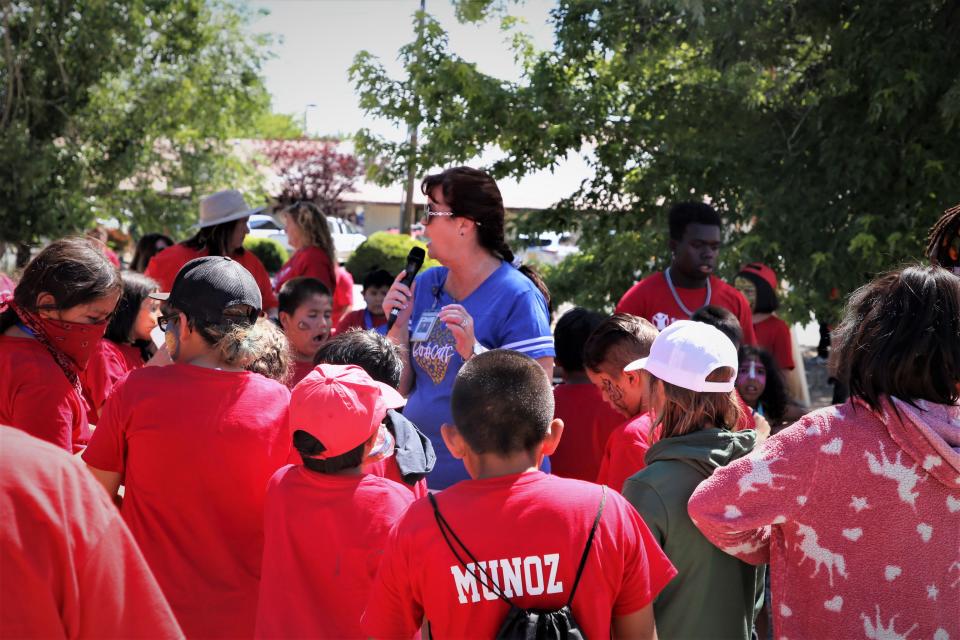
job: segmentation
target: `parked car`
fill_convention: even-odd
[[[545,264],[556,265],[568,256],[579,252],[575,238],[570,234],[560,234],[552,232],[544,232],[534,236],[523,234],[518,235],[518,244],[524,248],[520,253],[524,262],[537,262]]]
[[[349,221],[327,215],[327,220],[330,227],[338,262],[342,264],[348,259],[353,252],[366,238],[361,229]],[[279,241],[288,251],[292,251],[286,232],[283,227],[279,225],[273,216],[262,214],[255,214],[250,216],[248,223],[251,235],[257,237],[267,237]]]

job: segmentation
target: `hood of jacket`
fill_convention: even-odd
[[[929,474],[942,484],[952,489],[960,488],[960,405],[944,405],[918,400],[911,404],[895,397],[890,397],[883,403],[884,411],[881,418],[893,440]]]
[[[394,454],[402,477],[405,483],[413,485],[426,476],[432,471],[436,461],[436,455],[430,440],[408,419],[397,411],[390,409],[387,413],[387,425],[395,439],[395,447]]]
[[[671,437],[660,440],[651,446],[645,457],[647,466],[656,461],[675,460],[691,466],[706,478],[710,476],[714,470],[750,453],[756,444],[756,432],[752,430],[734,432],[717,428],[707,428],[680,436]]]

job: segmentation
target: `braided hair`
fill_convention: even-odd
[[[931,263],[945,268],[960,267],[960,246],[956,247],[952,246],[954,239],[960,237],[960,203],[951,208],[947,209],[937,222],[930,229],[927,239],[926,253]]]
[[[502,260],[514,264],[515,257],[505,237],[505,212],[501,194],[494,179],[484,171],[464,166],[449,168],[438,174],[428,175],[421,183],[421,192],[428,197],[431,190],[439,186],[445,199],[456,215],[472,220],[477,224],[477,236],[480,245]],[[515,265],[519,271],[531,280],[544,297],[549,312],[552,316],[551,300],[548,288],[536,270],[528,265]]]

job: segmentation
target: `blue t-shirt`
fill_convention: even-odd
[[[532,281],[508,263],[504,263],[464,300],[456,301],[442,289],[449,270],[443,266],[429,269],[417,277],[411,323],[411,338],[421,316],[425,311],[440,310],[444,305],[460,303],[472,317],[477,341],[487,349],[500,348],[511,349],[535,358],[555,355],[546,302]],[[464,360],[456,351],[454,337],[444,323],[438,319],[426,341],[410,343],[411,361],[415,378],[403,415],[417,425],[433,444],[437,459],[435,467],[427,479],[429,489],[442,489],[469,477],[461,461],[453,458],[440,437],[440,425],[452,422],[450,404],[453,382]]]

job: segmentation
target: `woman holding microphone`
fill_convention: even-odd
[[[513,266],[514,256],[504,238],[504,206],[496,182],[485,172],[467,167],[458,167],[425,177],[420,188],[428,200],[423,218],[425,239],[429,242],[429,255],[444,265],[421,273],[410,288],[401,283],[401,272],[384,299],[384,311],[388,316],[395,307],[401,311],[388,336],[407,354],[400,389],[409,398],[403,413],[432,440],[438,461],[427,481],[430,489],[442,489],[469,476],[463,466],[441,442],[440,425],[452,422],[449,403],[453,382],[462,364],[476,354],[495,347],[515,350],[534,358],[551,374],[555,352],[550,327],[549,294],[534,270]]]

